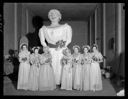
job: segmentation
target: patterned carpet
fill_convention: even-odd
[[[46,91],[34,91],[36,92],[31,91],[17,90],[16,89],[16,82],[12,82],[8,77],[5,77],[4,80],[4,89],[3,87],[4,91],[4,95],[6,96],[7,95],[14,95],[12,96],[17,95],[18,95],[22,96],[20,95],[27,96],[116,96],[116,92],[110,82],[109,79],[104,79],[103,77],[103,89],[104,90],[95,92],[89,91],[78,91],[74,90],[70,91],[62,90]]]

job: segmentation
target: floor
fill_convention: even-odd
[[[89,91],[78,91],[74,90],[70,91],[62,90],[58,89],[53,91],[28,91],[20,90],[16,90],[16,85],[17,87],[16,83],[17,85],[16,77],[13,76],[15,75],[11,75],[7,77],[6,75],[4,78],[4,95],[23,95],[32,96],[30,95],[34,96],[32,95],[37,96],[116,96],[116,91],[113,86],[112,82],[108,79],[105,79],[103,76],[103,89],[104,90],[95,92]]]

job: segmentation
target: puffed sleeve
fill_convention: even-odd
[[[45,42],[44,29],[46,28],[43,26],[39,31],[39,35],[40,41],[42,45],[43,46],[47,46]]]
[[[72,30],[71,26],[67,24],[67,26],[66,36],[67,40],[66,38],[66,45],[65,43],[66,48],[71,42],[72,38]]]
[[[22,62],[21,58],[22,60],[22,53],[20,52],[18,56],[19,58],[19,62]]]
[[[103,57],[101,53],[99,51],[99,55],[98,55],[101,60],[103,59]]]

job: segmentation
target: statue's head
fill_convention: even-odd
[[[61,20],[62,16],[59,10],[55,9],[51,9],[48,13],[48,17],[50,21],[58,21],[59,22]]]

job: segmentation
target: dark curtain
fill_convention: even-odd
[[[115,74],[118,76],[125,77],[125,53],[124,52],[119,55],[121,56],[115,56],[115,57],[111,63],[110,63],[112,67],[112,71],[114,75]]]

